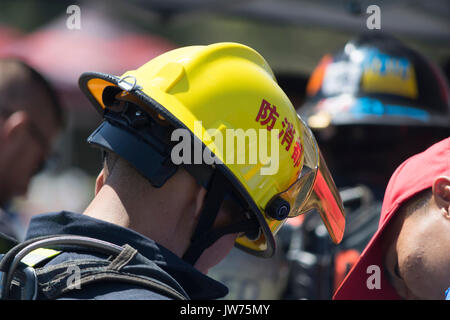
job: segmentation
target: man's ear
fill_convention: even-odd
[[[446,176],[439,176],[434,182],[432,188],[433,196],[435,200],[437,206],[441,209],[443,214],[445,218],[450,219],[450,177]]]
[[[96,179],[95,190],[95,195],[97,195],[100,190],[103,186],[105,182],[105,178],[104,169],[102,169],[98,175]]]
[[[3,124],[2,129],[4,137],[6,141],[13,141],[16,139],[21,137],[25,133],[28,124],[29,118],[28,114],[24,111],[16,111],[7,118]]]

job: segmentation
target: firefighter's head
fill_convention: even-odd
[[[339,242],[342,237],[344,222],[341,201],[312,134],[297,114],[290,101],[278,85],[268,63],[253,49],[237,43],[219,43],[214,45],[185,47],[170,51],[119,77],[97,73],[84,73],[80,79],[80,87],[104,118],[103,122],[87,140],[120,160],[110,162],[114,172],[114,162],[127,164],[142,177],[151,188],[163,190],[170,185],[179,189],[171,200],[171,207],[176,206],[180,198],[192,196],[192,210],[198,215],[194,223],[185,224],[192,226],[188,248],[181,254],[187,262],[195,263],[204,251],[223,237],[237,234],[236,245],[247,252],[266,257],[272,256],[275,249],[274,235],[288,218],[315,209],[319,211],[334,241]],[[176,183],[177,179],[189,180],[189,188]],[[165,221],[164,213],[159,213],[161,224]],[[224,208],[225,215],[221,219],[220,208]],[[127,185],[132,193],[133,185]]]

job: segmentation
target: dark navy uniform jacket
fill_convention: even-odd
[[[157,281],[171,276],[183,289],[190,299],[215,299],[223,297],[228,293],[228,289],[222,284],[203,274],[171,252],[154,241],[132,230],[110,223],[80,214],[63,211],[58,213],[51,213],[39,215],[32,218],[27,232],[26,239],[31,239],[39,236],[69,234],[95,238],[113,243],[120,246],[127,244],[136,249],[142,255],[156,264],[153,268],[152,273],[161,275]],[[118,300],[169,299],[168,297],[138,285],[121,282],[115,282],[107,281],[88,285],[79,289],[75,288],[62,295],[59,299],[95,299]],[[81,250],[70,249],[70,251],[64,251],[46,263],[45,267],[57,265],[63,263],[68,263],[76,259],[99,258],[96,254]]]

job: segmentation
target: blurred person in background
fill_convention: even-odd
[[[2,58],[0,62],[0,232],[16,239],[23,237],[24,227],[18,215],[8,211],[8,206],[13,197],[26,194],[31,178],[43,167],[52,150],[53,142],[63,126],[63,112],[55,91],[43,76],[24,62],[14,58]]]
[[[329,300],[377,229],[385,188],[394,170],[406,159],[450,135],[450,114],[448,85],[440,70],[430,61],[392,36],[382,33],[366,33],[349,42],[340,50],[333,55],[325,55],[312,74],[307,86],[307,102],[298,110],[314,132],[341,194],[348,218],[348,222],[343,241],[338,247],[330,248],[328,239],[323,236],[323,225],[312,216],[307,217],[296,233],[296,248],[290,253],[292,269],[287,296]]]

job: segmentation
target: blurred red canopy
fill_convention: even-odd
[[[4,25],[0,26],[0,50],[4,47],[19,39],[19,37],[23,34],[17,30],[8,26],[2,26]]]
[[[81,73],[88,71],[98,71],[116,75],[120,75],[126,71],[136,68],[158,55],[175,48],[173,44],[161,37],[137,31],[131,26],[127,26],[121,21],[116,21],[111,18],[102,15],[100,11],[83,7],[81,13],[81,29],[71,30],[65,25],[69,15],[60,17],[46,26],[5,45],[1,45],[2,35],[0,31],[0,56],[13,56],[21,58],[39,71],[51,81],[58,89],[69,90],[78,89],[78,78]],[[9,39],[7,29],[5,39]]]

